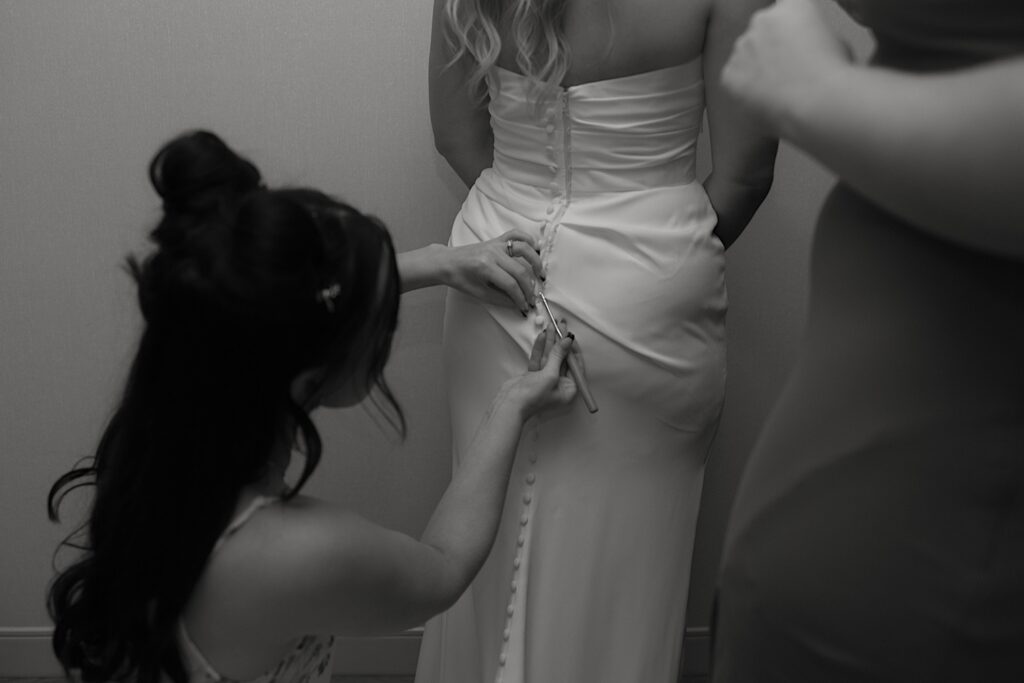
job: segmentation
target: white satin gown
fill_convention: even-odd
[[[455,246],[491,239],[515,227],[538,237],[547,274],[544,290],[556,313],[576,336],[599,412],[590,415],[582,402],[531,420],[524,430],[507,493],[497,539],[479,576],[454,607],[426,625],[416,683],[668,683],[677,677],[692,553],[705,461],[718,424],[724,391],[726,298],[723,245],[712,233],[717,218],[695,173],[695,150],[704,108],[700,60],[664,69],[566,88],[539,107],[526,77],[496,67],[488,78],[495,162],[475,183],[455,221],[450,242]],[[525,319],[516,309],[493,307],[454,291],[448,295],[445,319],[445,357],[452,407],[455,468],[502,380],[525,371],[532,342],[546,322],[538,310]]]

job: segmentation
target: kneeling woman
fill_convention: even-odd
[[[152,237],[157,249],[144,260],[128,259],[146,323],[121,401],[92,459],[61,477],[49,493],[52,518],[64,494],[84,484],[96,487],[82,555],[51,584],[48,606],[55,621],[54,648],[65,668],[79,670],[83,681],[329,680],[332,635],[392,632],[415,626],[453,603],[479,569],[493,538],[523,421],[546,406],[571,402],[577,387],[559,372],[572,339],[538,338],[527,372],[504,383],[482,423],[468,458],[455,475],[419,541],[375,525],[340,507],[298,495],[320,461],[321,442],[309,415],[315,408],[353,405],[376,389],[401,431],[402,415],[382,377],[397,319],[401,277],[389,234],[377,220],[312,189],[266,189],[257,169],[209,132],[181,135],[162,148],[151,163],[150,178],[165,207]],[[445,278],[430,271],[480,259],[440,259],[430,250],[401,260],[414,286]],[[293,449],[303,453],[302,471],[294,484],[284,480]]]

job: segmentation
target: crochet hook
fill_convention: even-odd
[[[592,414],[598,412],[598,406],[588,386],[584,373],[574,352],[571,348],[566,360],[567,365],[588,410]],[[543,292],[538,292],[539,297],[546,311],[553,328],[560,340],[564,335],[558,324],[546,298]],[[577,344],[574,338],[573,345]]]

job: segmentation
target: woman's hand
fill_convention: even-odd
[[[540,256],[532,237],[514,229],[492,240],[464,246],[448,248],[444,255],[441,278],[443,283],[476,298],[489,303],[502,306],[514,306],[526,317],[535,300],[536,279],[544,277]]]
[[[821,85],[839,77],[852,63],[852,54],[849,48],[832,33],[821,12],[811,0],[779,0],[776,4],[755,14],[747,31],[737,41],[722,74],[723,84],[735,98],[765,120],[775,133],[785,137],[787,121],[792,113],[820,94]]]
[[[525,419],[547,408],[570,403],[576,395],[577,387],[572,378],[566,375],[565,361],[573,346],[574,338],[569,334],[557,341],[553,330],[549,327],[536,338],[531,354],[527,373],[507,381],[505,385],[509,398],[517,402]]]

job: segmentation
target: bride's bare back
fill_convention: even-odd
[[[569,0],[565,24],[566,35],[571,54],[568,71],[562,83],[567,86],[625,76],[671,66],[689,61],[699,56],[703,49],[712,0]],[[498,65],[516,72],[515,46],[508,36],[503,36],[503,47]]]

